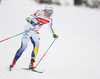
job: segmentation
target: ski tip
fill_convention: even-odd
[[[42,74],[44,71],[43,69]]]

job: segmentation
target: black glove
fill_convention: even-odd
[[[53,38],[57,38],[59,37],[55,34],[53,34]]]

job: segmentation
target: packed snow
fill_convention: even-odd
[[[56,33],[59,37],[54,43],[43,59],[39,65],[38,64],[37,70],[44,70],[44,73],[40,74],[35,72],[23,70],[22,68],[24,67],[28,67],[30,62],[31,57],[32,45],[30,41],[28,47],[25,51],[21,57],[17,62],[13,70],[14,71],[9,71],[9,66],[12,62],[13,59],[16,52],[20,47],[21,43],[21,35],[0,43],[0,79],[100,79],[100,10],[98,9],[92,9],[85,7],[78,7],[70,5],[68,6],[61,6],[53,5],[54,9],[53,20],[53,27]],[[40,10],[45,8],[46,4],[39,4],[35,2],[32,0],[2,0],[0,6],[0,40],[10,37],[19,33],[23,32],[23,28],[26,23],[25,18],[36,11],[40,9]],[[51,34],[46,24],[40,30],[40,35],[41,39],[40,42],[40,47],[38,55],[36,61],[35,66],[37,63],[45,52],[54,39],[53,39]]]

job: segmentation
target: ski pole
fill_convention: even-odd
[[[48,51],[55,41],[56,39],[53,40],[53,41],[44,54],[39,61],[35,67],[35,69],[44,57]]]
[[[36,28],[32,28],[32,29],[24,31],[24,32],[17,34],[8,38],[1,40],[0,43],[9,39],[13,38],[17,36],[28,32],[35,29]]]

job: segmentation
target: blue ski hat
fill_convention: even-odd
[[[48,4],[45,8],[45,10],[53,10],[53,6],[49,5]]]

